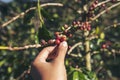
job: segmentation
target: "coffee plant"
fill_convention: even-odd
[[[67,41],[69,46],[65,62],[67,73],[68,80],[119,80],[120,78],[120,36],[119,38],[120,32],[120,0],[64,0],[44,0],[46,1],[40,0],[14,0],[6,4],[0,0],[0,80],[32,80],[32,77],[29,75],[31,63],[42,48],[49,46],[58,45],[63,41]]]

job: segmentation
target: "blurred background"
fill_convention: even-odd
[[[21,75],[24,74],[24,71],[28,70],[32,61],[33,61],[35,57],[43,47],[39,48],[32,48],[21,50],[14,50],[6,49],[6,47],[18,47],[22,46],[38,44],[39,43],[38,38],[45,38],[49,39],[47,35],[42,34],[42,36],[41,33],[38,29],[40,25],[40,21],[39,21],[37,9],[32,10],[25,14],[24,16],[20,16],[19,19],[18,19],[3,27],[1,26],[7,22],[12,19],[16,16],[28,9],[32,7],[37,7],[37,0],[0,0],[0,80],[32,80],[32,78],[28,75]],[[90,39],[91,60],[92,67],[92,71],[90,71],[86,70],[85,65],[85,50],[84,45],[76,47],[71,53],[76,55],[80,54],[81,55],[76,57],[67,55],[66,60],[66,66],[68,74],[68,79],[71,80],[120,80],[120,28],[120,5],[105,13],[91,23],[92,27],[91,34],[95,34],[99,37],[91,40]],[[45,34],[47,34],[47,32],[50,32],[51,38],[54,38],[54,32],[59,31],[61,31],[61,29],[65,24],[70,25],[75,21],[79,20],[81,21],[85,21],[84,17],[88,11],[83,11],[85,10],[84,8],[86,4],[87,6],[88,10],[90,6],[95,0],[45,0],[41,0],[40,4],[51,3],[60,3],[64,5],[63,7],[57,6],[47,6],[42,8],[41,13],[42,16],[44,21],[44,24],[47,29],[46,31],[45,29]],[[83,42],[84,44],[84,40],[82,34],[84,34],[80,31],[73,33],[73,37],[72,38],[68,40],[68,45],[72,46],[78,42]],[[119,3],[119,1],[114,3],[110,2],[106,4],[105,3],[105,8],[109,8],[108,7],[113,5]],[[94,12],[94,16],[104,10],[105,9],[98,8]],[[103,44],[107,44],[107,48],[103,50]],[[108,1],[106,0],[98,0],[99,3],[103,1]],[[38,32],[41,37],[37,35]]]

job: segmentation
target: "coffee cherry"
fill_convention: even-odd
[[[93,9],[95,9],[96,5],[94,2],[92,5]]]
[[[69,33],[68,37],[71,38],[73,35]]]
[[[101,4],[101,7],[104,8],[105,8],[106,5],[105,4]]]
[[[50,40],[49,39],[48,44],[53,44],[54,42],[54,40]]]
[[[48,43],[46,41],[42,39],[41,42],[42,45],[46,45]]]
[[[98,0],[97,0],[93,3],[98,4]]]
[[[73,21],[72,25],[73,24],[74,27],[77,23],[76,21]]]
[[[90,25],[89,27],[88,25],[87,30],[90,31],[91,29]]]
[[[68,27],[67,23],[66,25],[65,23],[64,28],[67,29]]]
[[[55,32],[54,35],[57,36],[61,33],[58,32]]]
[[[59,45],[60,44],[60,40],[58,39],[56,39],[55,42],[56,45]]]
[[[62,43],[62,41],[66,41],[67,39],[68,38],[64,35],[63,35],[60,40]]]
[[[116,2],[118,0],[111,0],[112,3]]]
[[[107,48],[107,45],[106,44],[102,44],[102,48],[105,49]]]
[[[91,10],[95,9],[91,6],[89,9],[89,11],[93,11]]]

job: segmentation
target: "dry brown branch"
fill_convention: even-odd
[[[2,28],[6,26],[16,20],[22,16],[23,16],[29,12],[29,11],[37,9],[35,8],[37,7],[32,7],[28,9],[24,12],[22,12],[8,21],[2,24],[1,26]],[[44,3],[46,4],[41,4],[41,7],[52,6],[58,6],[62,7],[64,5],[60,3]]]
[[[107,0],[103,1],[97,4],[96,7],[101,6],[103,4],[107,4],[105,3],[112,1],[110,0]],[[119,2],[120,0],[116,0]]]
[[[70,54],[77,46],[82,45],[82,42],[79,42],[77,43],[71,47],[69,51],[68,50],[68,55],[70,55]]]
[[[41,47],[41,44],[35,44],[33,45],[28,45],[21,47],[12,47],[0,46],[0,50],[12,50],[10,51],[22,50],[32,48],[37,48]]]
[[[104,30],[107,30],[113,27],[116,27],[120,25],[120,23],[115,23],[115,24],[105,27]]]
[[[105,10],[104,10],[98,14],[93,18],[91,20],[93,21],[100,17],[101,15],[115,7],[119,5],[120,5],[120,2],[117,3],[109,7]]]
[[[101,5],[111,1],[112,0],[107,0],[103,1],[97,4],[96,7],[101,6]]]

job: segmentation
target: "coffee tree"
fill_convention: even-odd
[[[119,20],[120,22],[119,12],[120,6],[120,0],[75,0],[71,1],[65,0],[57,0],[48,2],[36,1],[27,1],[15,0],[10,3],[6,4],[7,3],[0,3],[0,17],[1,15],[0,22],[0,49],[0,80],[32,80],[31,76],[29,75],[30,71],[30,65],[33,60],[40,50],[47,46],[58,45],[63,41],[67,41],[69,46],[65,62],[66,68],[67,70],[68,80],[119,80],[120,76],[120,44],[119,39],[120,31],[119,27],[120,25]]]

